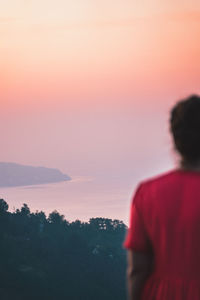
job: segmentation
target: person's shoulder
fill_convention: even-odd
[[[150,205],[155,199],[164,199],[166,194],[167,195],[169,191],[173,191],[173,187],[176,186],[176,179],[174,179],[179,177],[177,176],[173,176],[177,173],[176,172],[175,170],[170,170],[162,172],[156,174],[141,180],[138,186],[137,193],[142,196],[139,196],[137,202],[138,207],[144,207],[140,209],[142,209],[145,207],[149,207],[148,204]]]
[[[175,173],[175,169],[169,169],[171,170],[164,171],[160,173],[156,174],[141,180],[139,186],[140,188],[144,189],[153,185],[157,185],[161,183],[163,183],[169,180],[174,173]]]

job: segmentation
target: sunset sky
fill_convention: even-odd
[[[137,180],[172,165],[170,138],[168,132],[168,116],[170,108],[177,100],[190,94],[200,92],[200,1],[167,0],[163,1],[95,0],[5,0],[0,0],[0,135],[1,141],[0,160],[33,165],[40,165],[59,168],[70,175],[103,176],[121,176],[125,178],[132,176]]]

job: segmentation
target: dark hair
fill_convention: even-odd
[[[192,95],[188,97],[177,102],[175,106],[171,109],[170,114],[170,131],[172,134],[174,140],[175,148],[181,155],[182,159],[181,163],[182,165],[187,164],[194,164],[200,160],[200,96],[196,95]]]

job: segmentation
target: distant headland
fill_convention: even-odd
[[[71,179],[69,175],[64,174],[59,170],[54,168],[50,168],[39,166],[38,167],[27,165],[23,165],[15,163],[7,162],[0,162],[0,187],[7,187],[22,186],[42,184],[53,183],[72,180]]]

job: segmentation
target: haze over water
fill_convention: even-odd
[[[64,214],[65,218],[70,222],[78,219],[82,221],[88,222],[90,218],[97,217],[101,217],[122,220],[127,226],[129,222],[129,209],[133,193],[137,183],[137,181],[131,182],[130,178],[115,177],[111,178],[97,178],[80,176],[78,177],[74,177],[71,181],[49,184],[4,188],[0,188],[0,197],[5,199],[9,205],[9,211],[13,211],[18,208],[21,208],[24,202],[28,205],[32,212],[37,210],[44,211],[47,215],[54,210],[57,210],[60,214]]]
[[[43,185],[0,189],[0,194],[9,201],[10,211],[12,211],[13,207],[18,208],[24,203],[28,204],[32,211],[37,209],[45,211],[47,214],[56,209],[56,210],[65,215],[65,218],[70,221],[77,219],[83,221],[87,221],[93,217],[104,217],[124,220],[126,216],[125,215],[126,207],[128,203],[128,189],[122,185],[118,188],[109,184],[99,183],[93,179],[80,177],[82,178],[75,178],[73,181]]]

